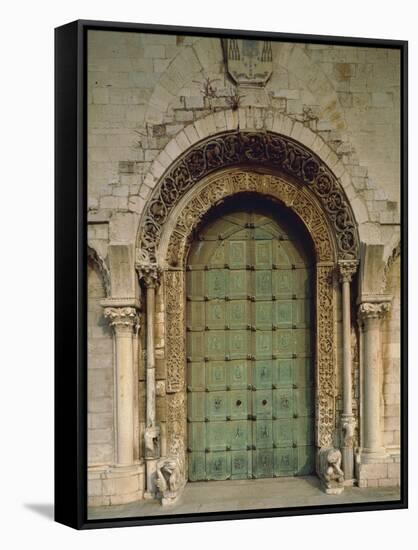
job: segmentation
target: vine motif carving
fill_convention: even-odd
[[[164,283],[165,293],[166,314],[167,318],[166,327],[166,347],[167,389],[167,393],[179,392],[184,388],[185,380],[184,370],[185,366],[184,320],[183,277],[183,271],[166,271],[164,275],[165,279]]]
[[[353,215],[344,193],[337,179],[318,157],[298,144],[290,138],[270,132],[250,132],[230,131],[205,140],[186,152],[165,174],[150,200],[143,220],[139,246],[148,256],[151,262],[156,262],[156,254],[164,225],[172,209],[185,194],[198,181],[219,169],[244,164],[250,164],[274,168],[280,173],[297,181],[300,187],[308,187],[319,201],[336,236],[339,259],[355,259],[358,255],[358,237]]]
[[[182,466],[182,474],[186,479],[187,475],[187,462],[185,458],[186,440],[186,403],[184,390],[181,392],[173,393],[167,395],[167,435],[168,439],[167,444],[167,454],[178,458]]]
[[[184,267],[184,261],[188,242],[202,217],[215,205],[226,198],[240,192],[256,192],[273,197],[292,207],[306,225],[313,239],[317,255],[318,261],[333,261],[333,248],[332,239],[325,218],[310,197],[302,190],[298,189],[296,185],[285,182],[274,176],[266,176],[254,173],[244,172],[236,172],[230,174],[222,175],[211,181],[193,197],[183,209],[177,220],[175,228],[170,237],[166,259],[169,265],[176,267]]]
[[[335,400],[336,390],[334,348],[334,311],[333,288],[333,266],[319,266],[317,268],[317,301],[316,305],[317,327],[317,350],[316,357],[317,389],[317,403],[318,447],[331,447],[333,443],[333,436],[335,417]]]

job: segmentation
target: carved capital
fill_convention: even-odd
[[[358,261],[354,260],[342,260],[338,262],[340,279],[341,283],[347,282],[351,282],[352,278],[355,274],[357,270],[358,265]]]
[[[137,329],[139,328],[139,319],[137,311],[134,307],[106,307],[104,311],[104,317],[108,320],[109,324],[113,327],[115,331],[132,331],[134,328]]]
[[[383,317],[390,309],[390,302],[387,300],[383,301],[369,302],[364,302],[360,304],[358,311],[359,321],[365,321],[371,319],[379,319]]]
[[[139,263],[135,265],[138,274],[139,280],[143,282],[146,288],[154,288],[159,285],[162,272],[162,270],[157,264],[153,263]]]

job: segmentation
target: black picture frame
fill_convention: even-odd
[[[407,350],[408,308],[408,278],[407,271],[408,255],[407,211],[408,153],[408,45],[407,41],[309,35],[127,23],[80,20],[58,27],[55,31],[55,521],[79,529],[87,529],[173,523],[208,521],[378,510],[402,509],[408,507],[408,394]],[[86,325],[87,305],[86,281],[87,249],[86,201],[87,163],[87,99],[86,84],[87,34],[88,30],[194,35],[210,37],[245,37],[301,43],[344,45],[399,49],[401,56],[401,202],[402,214],[401,241],[402,245],[401,298],[402,302],[401,363],[401,495],[400,501],[374,502],[322,506],[222,512],[99,520],[87,520],[87,329]]]

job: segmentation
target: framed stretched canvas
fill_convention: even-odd
[[[83,21],[56,28],[56,521],[80,528],[402,508],[407,507],[406,298],[407,114],[407,42],[397,41]]]

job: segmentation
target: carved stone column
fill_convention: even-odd
[[[134,394],[136,386],[134,377],[133,348],[134,331],[138,329],[139,320],[136,307],[105,307],[104,315],[114,330],[115,338],[116,371],[115,376],[116,434],[116,466],[132,465],[134,461]],[[101,305],[106,306],[109,301],[105,300]]]
[[[350,284],[353,276],[357,271],[358,261],[339,261],[340,279],[342,286],[342,309],[343,331],[343,412],[341,418],[342,444],[342,462],[344,474],[345,485],[353,485],[354,469],[353,440],[355,425],[355,421],[352,404],[352,368],[351,345],[351,311]]]
[[[155,292],[160,280],[161,270],[156,264],[146,263],[148,264],[136,264],[139,279],[144,285],[146,289],[146,332],[147,336],[146,365],[146,425],[144,438],[145,442],[146,478],[146,489],[145,498],[154,498],[156,495],[156,465],[160,455],[160,430],[156,423],[156,391],[155,368],[155,350],[154,335],[155,313]]]
[[[362,400],[364,420],[363,427],[363,441],[361,459],[363,463],[378,461],[385,457],[385,451],[382,445],[381,437],[380,406],[380,398],[382,387],[382,376],[381,333],[380,326],[382,317],[390,308],[390,302],[387,298],[376,298],[371,301],[361,303],[359,307],[359,321],[363,329],[364,337],[363,399]]]

